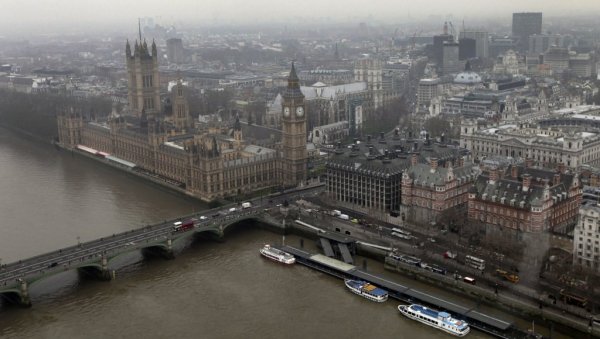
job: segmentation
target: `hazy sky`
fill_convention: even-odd
[[[165,24],[185,22],[203,24],[225,23],[280,22],[286,17],[319,18],[330,18],[337,21],[351,21],[369,17],[375,20],[401,22],[409,16],[415,19],[424,18],[430,15],[443,15],[452,14],[456,18],[472,18],[478,16],[494,16],[499,19],[506,18],[506,22],[510,22],[512,12],[525,11],[540,11],[549,16],[579,14],[600,15],[600,0],[404,0],[214,0],[1,0],[0,5],[0,34],[28,28],[38,32],[59,27],[72,27],[77,30],[100,25],[134,25],[138,17],[153,17]]]

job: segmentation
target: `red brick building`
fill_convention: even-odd
[[[425,223],[426,222],[436,222],[442,213],[450,209],[463,207],[462,212],[466,213],[469,189],[480,172],[478,167],[471,164],[465,165],[462,157],[455,162],[456,168],[453,164],[452,159],[429,158],[429,164],[417,163],[417,155],[413,154],[411,158],[411,166],[404,171],[402,179],[402,212],[409,221]]]
[[[562,172],[545,169],[522,166],[511,165],[504,172],[493,168],[479,176],[468,195],[468,217],[470,222],[481,222],[490,229],[496,225],[496,229],[535,233],[546,231],[565,232],[576,223],[582,196],[582,189],[577,175],[566,173],[563,166]]]

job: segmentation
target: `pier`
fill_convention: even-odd
[[[357,279],[367,281],[387,290],[390,297],[406,303],[417,303],[437,309],[446,311],[454,317],[458,319],[465,320],[473,328],[491,335],[498,338],[529,338],[530,334],[517,328],[511,323],[485,314],[471,308],[468,308],[432,295],[391,281],[384,278],[373,275],[352,265],[324,255],[318,254],[312,254],[300,249],[289,246],[273,246],[277,248],[294,255],[298,263],[311,268],[341,279]]]

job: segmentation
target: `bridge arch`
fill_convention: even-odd
[[[21,300],[22,296],[21,291],[18,289],[8,289],[4,290],[0,290],[0,301],[3,303],[8,303],[12,305],[17,305],[21,304]]]

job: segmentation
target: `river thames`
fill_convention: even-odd
[[[394,300],[381,304],[370,302],[347,291],[342,281],[299,265],[286,267],[259,257],[258,250],[264,243],[282,242],[282,236],[241,224],[226,235],[225,241],[194,240],[178,248],[175,260],[144,259],[138,251],[111,262],[117,278],[109,282],[80,279],[75,271],[66,272],[30,285],[33,307],[25,309],[4,304],[0,310],[0,338],[7,338],[358,338],[449,338],[447,334],[402,317],[396,309],[398,302]],[[5,263],[131,229],[206,208],[206,205],[166,191],[130,175],[36,141],[32,141],[0,127],[0,259]],[[475,303],[382,270],[382,264],[368,260],[368,271],[382,274],[402,284],[433,292],[444,298],[473,307]],[[494,310],[482,308],[484,312],[494,314],[525,327],[524,322]],[[287,236],[286,243],[294,245],[301,243],[297,236]],[[480,332],[472,331],[468,338],[490,338]],[[316,251],[311,240],[305,240],[304,244],[310,251]]]

